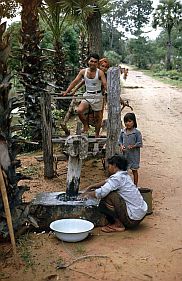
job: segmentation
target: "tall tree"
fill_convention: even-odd
[[[46,4],[41,6],[39,10],[41,16],[44,22],[46,22],[50,29],[52,33],[53,39],[53,45],[55,50],[54,57],[54,75],[56,86],[60,87],[59,88],[59,92],[65,90],[66,86],[67,86],[65,68],[65,57],[63,48],[62,35],[64,31],[62,30],[66,27],[63,25],[68,14],[68,11],[64,11],[61,6],[60,3],[62,1],[49,0],[45,0]]]
[[[62,0],[60,1],[59,1],[64,9],[69,11],[69,15],[76,20],[83,23],[87,28],[88,43],[89,47],[89,52],[97,52],[101,57],[103,53],[102,46],[102,40],[101,19],[101,15],[109,2],[111,1],[107,0],[84,0],[86,1],[80,0],[76,1],[72,0],[68,0],[66,1]]]
[[[39,17],[38,10],[42,3],[42,0],[33,0],[28,2],[25,0],[21,0],[22,10],[21,14],[22,24],[22,34],[23,56],[23,67],[22,71],[23,81],[22,81],[26,89],[25,94],[26,116],[28,122],[29,120],[28,128],[28,132],[33,140],[42,140],[43,151],[44,165],[44,175],[49,178],[52,178],[54,174],[53,167],[53,149],[51,140],[52,130],[52,121],[50,117],[51,105],[50,96],[45,90],[46,85],[43,79],[43,64],[42,52],[39,46],[41,40],[43,36],[43,32],[39,28]]]
[[[22,81],[21,81],[25,88],[25,105],[26,109],[25,120],[25,129],[24,134],[32,140],[41,140],[41,121],[40,96],[44,87],[42,73],[42,55],[41,51],[39,47],[40,42],[43,36],[43,32],[40,31],[39,27],[39,23],[38,8],[40,7],[42,0],[35,0],[29,1],[23,0],[19,0],[22,8],[21,13],[21,26],[22,60]]]
[[[133,54],[129,57],[133,59],[134,59],[137,65],[137,66],[142,67],[144,62],[142,48],[146,48],[146,40],[141,36],[144,32],[144,27],[149,23],[151,14],[153,9],[152,6],[152,1],[150,0],[119,0],[117,1],[121,3],[121,6],[117,9],[116,14],[117,20],[118,18],[118,23],[123,27],[125,31],[129,32],[136,37],[134,40],[136,44],[135,43],[136,47],[132,46],[133,51],[135,51],[135,55]]]
[[[154,52],[152,44],[144,37],[141,36],[137,38],[130,38],[128,41],[127,45],[128,57],[129,63],[135,65],[140,68],[147,69],[153,62],[154,64]]]
[[[11,211],[11,215],[14,229],[19,231],[21,227],[27,220],[27,211],[26,206],[22,201],[22,196],[25,190],[29,190],[27,187],[18,185],[18,181],[24,178],[20,173],[16,173],[16,168],[21,166],[20,160],[15,159],[16,155],[19,150],[20,145],[17,144],[18,139],[16,135],[12,136],[11,129],[11,111],[16,108],[22,106],[22,103],[15,97],[10,97],[11,81],[12,77],[7,64],[10,53],[10,37],[8,33],[6,33],[6,22],[0,23],[0,162],[1,184],[2,184],[4,178],[4,184],[6,188],[9,204]],[[7,222],[4,205],[3,195],[0,191],[0,237],[8,237],[8,231]]]
[[[111,27],[110,22],[104,20],[102,23],[103,42],[103,49],[106,51],[112,50],[121,55],[123,59],[122,58],[122,62],[126,55],[125,48],[125,43],[124,39],[126,39],[122,31],[120,31],[114,26],[115,27]]]
[[[168,37],[167,47],[166,60],[166,69],[171,71],[172,67],[172,63],[171,59],[172,55],[172,40],[171,38],[173,27],[181,25],[182,21],[182,4],[177,0],[161,0],[155,11],[153,18],[153,26],[154,28],[158,27],[158,26],[163,28],[167,33]]]
[[[143,33],[143,29],[145,25],[149,23],[150,19],[150,13],[151,15],[153,9],[152,6],[152,1],[150,0],[126,0],[123,5],[122,8],[122,17],[120,23],[124,26],[126,31],[130,31],[131,33],[137,37],[138,37]]]
[[[112,1],[110,6],[103,18],[103,27],[107,28],[107,34],[104,34],[105,37],[106,35],[108,42],[109,48],[111,51],[114,45],[116,31],[120,23],[121,23],[122,19],[125,14],[125,9],[123,9],[124,0],[114,0],[116,1]],[[123,32],[122,35],[124,36]]]
[[[93,12],[86,16],[86,20],[88,36],[88,40],[89,52],[93,52],[98,53],[101,57],[103,54],[102,43],[102,39],[101,20],[101,13],[98,5],[93,4]]]

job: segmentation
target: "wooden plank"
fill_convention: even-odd
[[[68,157],[66,155],[62,154],[58,155],[53,155],[53,159],[55,159],[57,161],[64,161],[68,159]],[[35,158],[36,160],[41,162],[42,160],[43,162],[43,155],[38,155],[40,156],[35,156]]]
[[[101,138],[89,137],[88,140],[89,143],[98,143],[96,142],[101,143],[105,143],[107,141],[107,137]],[[67,138],[68,137],[61,137],[57,138],[53,138],[52,141],[54,143],[62,143],[64,144]]]
[[[53,153],[52,134],[52,124],[51,105],[51,95],[46,92],[43,94],[42,95],[40,101],[41,108],[42,126],[42,144],[44,163],[44,177],[48,178],[50,179],[54,177],[53,160]]]

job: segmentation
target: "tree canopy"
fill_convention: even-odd
[[[181,26],[182,22],[182,4],[177,0],[160,0],[159,4],[156,9],[153,18],[153,26],[154,28],[158,27],[158,26],[163,28],[167,33],[168,37],[167,45],[166,64],[166,69],[168,70],[172,69],[172,64],[171,60],[172,54],[172,41],[171,37],[172,31],[175,26]]]
[[[0,22],[1,20],[1,19],[6,17],[7,18],[12,18],[14,17],[16,12],[18,8],[18,3],[16,1],[12,0],[2,0],[0,3]]]

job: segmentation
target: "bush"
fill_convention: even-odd
[[[114,51],[110,50],[111,51],[105,51],[104,53],[104,57],[108,58],[109,62],[110,62],[110,66],[117,66],[121,63],[122,59],[122,58],[119,54]]]
[[[173,80],[177,80],[182,81],[182,72],[178,72],[177,70],[172,70],[168,71],[162,70],[160,71],[155,73],[154,75],[162,78],[165,77]]]
[[[165,67],[163,62],[159,63],[161,64],[153,64],[150,68],[150,70],[156,73],[161,71],[164,70]]]

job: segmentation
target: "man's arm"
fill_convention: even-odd
[[[73,96],[76,92],[77,90],[78,92],[78,89],[82,87],[85,83],[85,81],[83,78],[79,83],[78,85],[77,83],[77,85],[72,92]]]
[[[100,182],[89,186],[86,188],[86,191],[89,191],[94,190],[98,188],[100,188],[100,186],[104,185],[106,181],[107,180],[104,180]]]
[[[102,84],[104,94],[107,89],[107,83],[105,75],[103,71],[101,70],[99,70],[99,74]]]
[[[89,186],[86,188],[80,196],[80,198],[84,198],[91,197],[91,198],[95,197],[95,190],[99,188],[106,183],[106,180],[104,180],[100,182]]]
[[[64,93],[63,96],[65,96],[78,84],[83,77],[84,75],[84,70],[82,69],[76,77],[70,84],[67,89]]]
[[[111,192],[117,190],[122,183],[123,182],[118,182],[120,181],[116,178],[114,178],[110,177],[104,184],[99,187],[99,186],[93,190],[91,191],[85,191],[87,192],[83,193],[82,198],[95,198],[100,199],[105,197]]]

